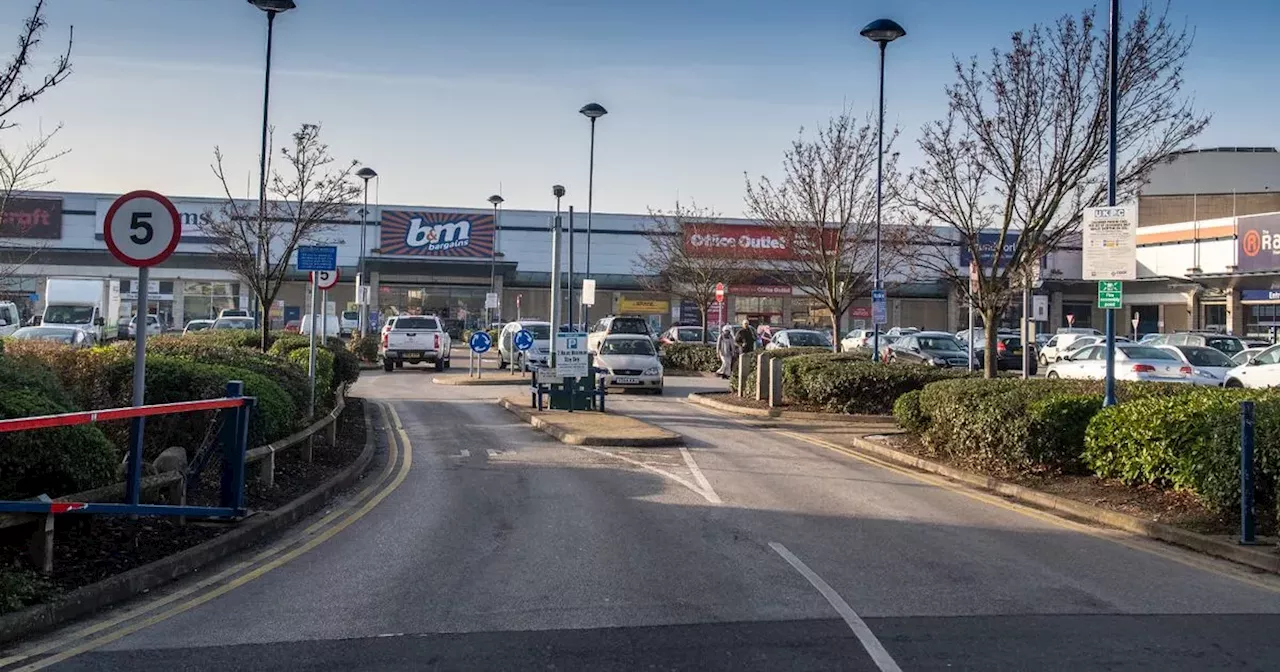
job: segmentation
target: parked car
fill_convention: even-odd
[[[887,335],[900,336],[898,337],[921,333],[921,329],[914,327],[891,327],[886,333]]]
[[[359,331],[360,326],[359,317],[359,311],[349,311],[341,312],[340,321],[340,336],[351,336]]]
[[[853,329],[840,341],[840,348],[842,352],[851,352],[857,350],[871,348],[875,333],[873,329]],[[881,346],[885,346],[884,342],[885,334],[881,334]]]
[[[930,331],[915,333],[901,337],[888,348],[887,361],[929,365],[941,368],[967,368],[969,359],[966,348],[950,333]]]
[[[149,337],[159,335],[163,330],[157,315],[148,314],[145,318],[146,322],[146,335]],[[134,315],[129,321],[127,329],[128,338],[132,339],[137,337],[137,324],[138,316]]]
[[[249,311],[245,309],[224,309],[219,312],[218,318],[241,317],[251,317]]]
[[[534,367],[547,365],[549,356],[552,349],[550,323],[543,321],[515,321],[504,325],[499,335],[498,342],[495,346],[499,353],[499,368],[506,368],[511,365],[519,365],[521,369],[527,371]],[[514,336],[522,330],[528,330],[534,338],[533,346],[527,351],[519,352],[514,345]]]
[[[283,331],[286,333],[291,333],[295,334],[299,332],[301,323],[300,320],[291,320],[285,323]]]
[[[22,326],[21,324],[20,311],[15,303],[11,301],[0,301],[0,336],[7,336],[11,335]]]
[[[973,339],[976,346],[982,344],[985,338],[985,329],[982,327],[975,327]],[[955,334],[956,339],[967,347],[969,329],[964,329]],[[1019,332],[1009,329],[999,328],[997,331],[997,336],[1018,336]]]
[[[1267,348],[1256,347],[1252,347],[1235,354],[1231,358],[1235,365],[1238,366],[1249,363],[1255,356],[1265,350]]]
[[[641,335],[652,339],[652,335],[649,329],[647,321],[642,317],[636,316],[608,316],[598,320],[590,331],[587,341],[588,352],[598,352],[600,344],[607,336],[619,334],[632,335]]]
[[[1163,344],[1176,346],[1185,345],[1203,346],[1215,348],[1231,356],[1245,349],[1245,345],[1242,340],[1234,336],[1209,332],[1180,332],[1168,335]]]
[[[187,322],[183,331],[183,335],[206,330],[212,327],[214,320],[206,319],[194,319]]]
[[[1167,338],[1166,334],[1156,332],[1146,334],[1137,341],[1138,344],[1147,345],[1164,345]]]
[[[1046,366],[1051,363],[1062,359],[1065,354],[1093,345],[1101,344],[1105,345],[1105,336],[1100,334],[1086,333],[1056,334],[1040,351],[1039,361],[1042,366]],[[1116,343],[1132,343],[1126,337],[1116,336]]]
[[[1098,336],[1105,335],[1100,331],[1094,328],[1080,327],[1060,327],[1054,333],[1058,335],[1067,334],[1090,335],[1094,335]]]
[[[642,389],[661,395],[663,390],[663,368],[651,339],[644,335],[610,334],[600,340],[594,364],[598,377],[606,388]]]
[[[1246,349],[1264,349],[1274,344],[1270,340],[1253,338],[1243,338],[1242,341]]]
[[[1196,375],[1193,367],[1185,364],[1175,355],[1159,347],[1128,343],[1116,346],[1115,375],[1117,380],[1185,383],[1189,384],[1212,385],[1218,384],[1216,380]],[[1089,345],[1050,365],[1045,377],[1052,379],[1086,379],[1101,380],[1105,378],[1106,368],[1106,345]]]
[[[317,335],[332,336],[338,336],[340,332],[340,318],[336,315],[327,314],[323,317],[321,330],[317,332]],[[299,333],[305,335],[309,335],[311,331],[313,321],[320,316],[318,315],[303,314],[299,327]]]
[[[384,328],[379,351],[383,364],[384,371],[390,372],[395,368],[402,368],[405,363],[416,364],[424,362],[434,364],[436,372],[449,368],[451,340],[448,334],[443,328],[438,318],[434,316],[400,316],[389,322],[389,329]]]
[[[1262,388],[1275,386],[1280,383],[1280,344],[1268,348],[1257,354],[1245,364],[1236,367],[1228,371],[1224,379],[1224,386],[1236,388],[1244,387],[1251,388]]]
[[[772,339],[764,349],[771,350],[793,347],[818,347],[830,349],[832,345],[828,332],[824,331],[801,329],[786,329],[774,333]]]
[[[665,345],[675,343],[689,343],[696,344],[704,342],[702,327],[696,326],[674,326],[669,328],[659,336],[658,341],[660,345]],[[708,343],[715,343],[713,339],[708,341]]]
[[[1008,370],[1021,371],[1023,363],[1023,346],[1021,337],[1017,334],[1001,333],[997,335],[997,355],[996,360],[997,370]],[[1038,365],[1035,346],[1031,344],[1029,348],[1028,359],[1029,375],[1035,375],[1038,371]],[[980,368],[984,366],[985,358],[985,344],[977,343],[974,352],[975,368]],[[967,347],[967,343],[961,342],[963,346]]]
[[[96,344],[93,333],[72,327],[52,327],[36,326],[34,327],[23,327],[14,331],[10,337],[17,340],[31,340],[51,342],[67,345],[73,348],[87,348]]]
[[[209,328],[213,330],[255,330],[257,327],[256,319],[249,317],[219,317]]]
[[[1233,360],[1220,350],[1204,346],[1186,346],[1162,345],[1156,347],[1171,352],[1185,364],[1193,368],[1195,374],[1213,379],[1217,385],[1221,385],[1225,379],[1226,373],[1237,365]]]

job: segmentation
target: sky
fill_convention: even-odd
[[[610,110],[596,125],[594,210],[635,214],[692,200],[725,216],[742,216],[745,175],[778,175],[784,149],[802,127],[812,128],[846,107],[859,115],[875,112],[877,47],[857,34],[862,25],[881,16],[897,19],[909,34],[888,47],[885,123],[902,131],[899,148],[906,168],[919,160],[914,141],[921,126],[945,113],[943,89],[952,79],[953,57],[968,58],[1007,45],[1011,32],[1089,7],[1087,2],[1055,0],[539,0],[296,0],[299,7],[275,20],[270,116],[279,141],[302,123],[318,123],[335,159],[366,164],[380,173],[370,200],[398,204],[486,207],[489,194],[502,193],[509,209],[553,209],[552,184],[567,187],[565,203],[586,209],[590,123],[576,111],[593,100]],[[40,57],[51,59],[74,25],[73,75],[13,118],[23,125],[0,136],[7,148],[61,124],[55,145],[70,152],[51,166],[52,190],[117,192],[148,188],[176,197],[219,195],[221,187],[210,170],[215,145],[224,152],[236,195],[255,195],[266,33],[265,15],[243,0],[47,0],[49,27]],[[1187,91],[1214,120],[1196,145],[1280,146],[1273,114],[1280,99],[1274,26],[1280,25],[1280,3],[1273,0],[1172,0],[1171,15],[1195,31],[1195,44],[1186,69]],[[34,0],[0,2],[0,48],[11,44]]]

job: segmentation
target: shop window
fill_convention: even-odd
[[[1225,304],[1217,304],[1213,305],[1204,305],[1204,315],[1203,328],[1210,330],[1214,330],[1225,331],[1227,320],[1227,313]]]
[[[1092,322],[1093,304],[1089,303],[1064,303],[1061,327],[1073,326],[1077,328],[1090,328],[1094,327]],[[1068,314],[1073,315],[1074,319],[1073,324],[1069,325],[1066,317]]]

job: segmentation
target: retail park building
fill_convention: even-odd
[[[1159,168],[1139,198],[1138,280],[1125,283],[1123,326],[1136,314],[1140,332],[1215,328],[1238,334],[1265,335],[1280,322],[1280,154],[1271,148],[1222,148],[1184,153]],[[543,210],[504,209],[496,228],[493,209],[404,205],[370,205],[365,260],[376,311],[383,316],[397,312],[443,312],[474,325],[481,321],[492,272],[500,296],[502,319],[549,315],[550,251],[549,223],[554,213]],[[122,315],[133,314],[135,272],[112,259],[102,239],[103,218],[116,194],[41,192],[10,202],[0,226],[0,241],[10,258],[25,258],[27,248],[36,250],[23,266],[6,271],[2,298],[17,302],[26,315],[41,310],[44,280],[49,277],[107,277],[121,279]],[[173,257],[151,271],[150,308],[175,327],[191,319],[215,316],[221,308],[249,307],[249,291],[211,252],[201,217],[221,206],[219,200],[170,195],[183,219],[183,237]],[[593,318],[615,313],[644,314],[655,327],[698,320],[696,308],[670,295],[645,291],[636,267],[637,254],[646,247],[646,215],[594,213],[591,240],[591,274],[598,286]],[[944,277],[887,271],[889,325],[954,330],[964,327],[964,304]],[[1050,318],[1037,327],[1101,326],[1104,313],[1096,308],[1096,283],[1081,280],[1080,250],[1062,249],[1048,256],[1041,293],[1050,296]],[[785,325],[828,325],[826,314],[798,289],[770,282],[763,278],[755,283],[728,287],[727,316]],[[340,311],[353,305],[361,236],[358,205],[341,221],[332,222],[322,238],[338,247],[342,281],[328,297]],[[276,327],[299,317],[307,300],[304,274],[292,273],[271,310]],[[746,220],[717,220],[724,238],[738,240],[768,238],[768,232]],[[575,273],[583,278],[587,259],[586,215],[580,210],[576,216]],[[858,301],[841,322],[846,330],[869,322],[870,302]],[[952,252],[957,269],[968,265],[957,246]]]

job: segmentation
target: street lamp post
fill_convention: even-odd
[[[267,161],[269,124],[269,100],[274,21],[277,14],[297,8],[294,0],[247,0],[251,4],[267,14],[267,38],[264,83],[260,154],[260,177],[258,233],[257,247],[262,271],[265,277],[269,267],[267,258],[269,251],[265,231],[266,205]],[[268,306],[259,306],[255,313],[261,312],[261,324],[265,325],[269,315]]]
[[[491,253],[491,272],[489,293],[495,293],[496,273],[496,256],[499,240],[499,206],[505,201],[501,195],[495,194],[486,199],[492,204],[494,213],[494,238]],[[489,309],[486,305],[487,322],[493,322],[492,318],[489,314]]]
[[[360,248],[358,258],[358,291],[363,291],[368,284],[368,279],[365,269],[367,217],[368,213],[368,185],[370,180],[377,177],[376,171],[366,166],[357,171],[356,176],[363,180],[363,206],[361,214]],[[359,322],[359,334],[362,338],[367,334],[368,312],[368,302],[357,296]],[[369,301],[373,299],[370,291]]]
[[[561,242],[560,238],[562,226],[561,211],[561,200],[567,191],[560,185],[553,185],[552,191],[556,201],[556,212],[552,223],[551,236],[551,242],[552,250],[550,312],[551,326],[551,341],[552,345],[549,363],[552,368],[556,366],[555,355],[555,345],[561,319]]]
[[[877,19],[863,28],[860,34],[879,45],[880,58],[879,63],[879,99],[877,139],[878,143],[876,197],[876,232],[874,257],[875,271],[874,288],[878,290],[882,289],[881,249],[882,196],[883,184],[883,152],[885,57],[887,44],[905,35],[906,31],[897,23],[889,19]],[[880,326],[877,322],[874,326],[873,337],[873,361],[880,362],[879,334]]]
[[[590,120],[590,143],[589,166],[588,201],[587,244],[585,272],[584,277],[591,278],[591,254],[593,199],[594,149],[595,128],[597,119],[607,114],[607,110],[598,103],[589,103],[581,108],[579,112]],[[585,325],[588,319],[588,307],[583,304],[581,322]]]
[[[1119,15],[1119,0],[1111,0],[1110,7],[1108,46],[1108,91],[1109,113],[1108,181],[1107,202],[1109,207],[1115,207],[1117,196],[1117,125],[1119,96],[1117,74]],[[1117,404],[1115,390],[1115,353],[1116,349],[1115,332],[1115,309],[1106,308],[1105,335],[1106,353],[1104,395],[1103,406],[1112,406]]]

